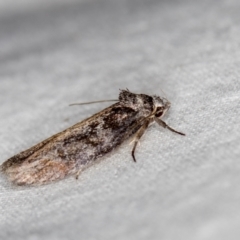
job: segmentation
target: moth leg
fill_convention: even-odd
[[[148,126],[150,122],[148,119],[141,127],[137,132],[135,135],[135,137],[133,141],[134,143],[134,145],[131,154],[132,152],[133,161],[136,162],[136,159],[134,153],[138,143],[140,139],[144,133]]]
[[[75,176],[75,179],[78,180],[79,176],[82,171],[82,169],[78,170]]]
[[[185,134],[181,132],[177,131],[169,126],[162,120],[156,117],[153,119],[161,126],[170,130],[171,131],[181,135],[185,136]]]

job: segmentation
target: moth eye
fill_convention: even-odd
[[[163,115],[163,109],[164,108],[161,107],[157,108],[155,115],[157,117],[159,117]]]

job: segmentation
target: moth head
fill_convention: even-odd
[[[129,107],[137,111],[141,111],[143,113],[147,115],[154,114],[156,118],[157,117],[159,118],[161,117],[167,112],[170,107],[170,103],[166,98],[157,96],[151,96],[144,94],[137,94],[133,93],[128,90],[121,90],[119,96],[119,102],[124,106]]]
[[[171,105],[171,104],[166,98],[157,96],[153,96],[155,111],[155,117],[159,118],[163,116],[164,116],[164,115],[169,109]]]

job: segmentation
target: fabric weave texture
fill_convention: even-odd
[[[0,164],[15,154],[74,124],[110,105],[107,103],[68,107],[69,103],[118,98],[119,90],[127,88],[133,92],[167,96],[172,105],[164,120],[174,128],[187,134],[184,138],[154,124],[149,127],[136,151],[137,164],[133,162],[130,154],[132,146],[127,142],[80,175],[78,181],[73,177],[51,184],[38,187],[17,187],[12,185],[0,174],[0,239],[49,240],[73,239],[158,240],[186,239],[197,240],[237,240],[240,236],[240,135],[239,131],[240,113],[240,2],[236,0],[183,1],[131,0],[127,1],[107,0],[59,1],[21,0],[17,5],[12,1],[0,1],[0,104],[0,133]]]

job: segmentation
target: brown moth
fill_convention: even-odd
[[[157,96],[151,96],[143,94],[137,94],[133,93],[128,90],[121,90],[117,102],[105,109],[61,132],[12,157],[3,163],[0,170],[5,174],[10,181],[18,185],[27,185],[36,184],[40,185],[64,178],[69,175],[75,175],[77,178],[81,171],[93,164],[102,156],[113,150],[127,139],[134,135],[132,154],[133,160],[136,161],[134,154],[138,141],[151,123],[156,122],[161,126],[181,135],[186,135],[177,131],[170,127],[161,119],[170,107],[170,102],[165,98]]]

